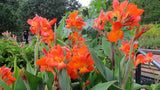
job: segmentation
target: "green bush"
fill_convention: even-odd
[[[148,31],[142,35],[139,39],[139,43],[140,47],[145,47],[147,49],[156,49],[160,48],[160,38],[159,40],[160,36],[160,24],[154,24],[154,26]]]
[[[4,38],[0,40],[0,63],[1,61],[0,66],[6,65],[5,66],[9,67],[13,67],[14,65],[14,60],[16,56],[17,61],[17,65],[22,68],[22,67],[26,67],[26,62],[25,58],[27,58],[28,61],[31,62],[33,61],[34,54],[34,50],[33,48],[35,47],[29,47],[28,45],[22,44],[16,42],[11,40],[11,38],[7,39],[4,39]]]

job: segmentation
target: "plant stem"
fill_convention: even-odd
[[[54,47],[56,44],[57,36],[56,38],[57,34],[57,29],[56,24],[55,22],[54,33]]]
[[[36,63],[36,62],[38,59],[38,53],[39,45],[39,41],[40,35],[38,33],[37,38],[37,39],[35,47],[34,60],[34,64],[36,68],[36,72],[35,75],[37,75],[38,68],[39,68]]]
[[[119,87],[121,84],[121,80],[122,82],[121,77],[121,69],[120,60],[118,60],[118,65],[119,63],[118,67],[119,65]]]
[[[114,44],[115,43],[111,42],[111,58],[112,62],[113,72],[115,69],[115,64],[114,51]]]
[[[128,65],[126,69],[127,69],[124,79],[123,84],[122,82],[121,88],[125,88],[124,87],[128,78],[129,73],[131,66],[131,57],[133,49],[133,47],[134,41],[133,43],[134,38],[134,36],[131,42],[130,50],[129,57]]]
[[[14,56],[15,58],[14,59],[14,77],[18,77],[15,75],[16,74],[18,73],[16,72],[17,70],[16,71],[17,64],[17,58],[18,57]],[[15,90],[16,82],[17,81],[14,81],[12,87],[13,90]]]
[[[114,51],[114,44],[115,43],[111,42],[111,58],[112,62],[113,74],[113,81],[115,77],[114,78],[115,74],[115,64]]]

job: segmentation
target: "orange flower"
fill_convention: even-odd
[[[134,62],[134,67],[137,67],[141,62],[143,64],[147,62],[148,61],[144,58],[146,57],[142,55],[144,54],[139,54]]]
[[[136,7],[138,6],[131,3],[130,2],[129,6],[127,1],[123,1],[119,6],[119,1],[118,0],[114,0],[113,3],[114,12],[113,12],[109,14],[115,15],[118,19],[118,21],[122,22],[123,26],[131,26],[131,27],[127,29],[130,30],[135,26],[136,26],[140,25],[138,23],[141,19],[140,14],[141,16],[144,11],[145,10],[139,9]],[[127,8],[126,12],[124,12],[126,8],[127,6]]]
[[[37,16],[32,19],[28,19],[27,23],[28,21],[28,25],[29,23],[31,25],[30,29],[33,34],[38,34],[38,33],[43,36],[46,36],[46,33],[50,31],[52,29],[51,25],[52,25],[58,20],[56,18],[52,20],[49,22],[46,18],[40,17],[36,14],[36,15]]]
[[[153,54],[152,53],[148,53],[147,52],[146,57],[149,63],[152,63],[153,61],[152,56],[153,58]]]
[[[139,54],[136,59],[135,61],[134,59],[134,67],[138,66],[140,63],[144,64],[148,62],[150,63],[153,62],[153,58],[152,60],[153,54],[151,53],[147,53],[145,57],[143,54]]]
[[[119,47],[119,51],[120,49],[125,55],[126,53],[126,57],[128,60],[130,50],[130,46],[131,40],[129,43],[127,39],[127,43],[126,44],[124,40],[122,41],[122,45],[123,46]],[[134,43],[133,49],[137,49],[138,48],[137,43]],[[132,60],[135,54],[133,51],[131,56],[132,58]]]
[[[92,59],[90,54],[88,53],[87,55],[81,56],[75,56],[73,57],[71,62],[68,63],[71,64],[73,68],[77,69],[78,71],[79,69],[80,74],[82,74],[92,71],[94,69],[94,65],[93,67],[94,63],[93,59]]]
[[[32,19],[28,19],[27,23],[31,25],[30,29],[33,34],[38,34],[39,33],[40,23],[41,17],[39,17],[36,13],[36,16]]]
[[[140,63],[144,64],[148,62],[151,63],[153,62],[153,58],[152,60],[153,54],[151,53],[147,53],[146,56],[143,56],[143,54],[139,54],[136,59],[135,61],[134,59],[134,67],[137,67]]]
[[[90,54],[88,53],[87,55],[81,56],[75,56],[72,58],[72,62],[71,60],[67,65],[67,71],[70,76],[72,79],[77,79],[75,78],[79,77],[78,72],[78,70],[80,74],[82,74],[92,71],[94,69],[94,65],[93,67],[94,63],[93,59],[92,59]]]
[[[73,79],[77,79],[79,77],[78,70],[77,69],[72,67],[72,64],[67,64],[67,71],[69,76]]]
[[[48,70],[46,69],[51,70],[55,67],[59,68],[58,69],[58,70],[62,69],[66,67],[66,64],[64,63],[65,59],[64,51],[63,50],[63,46],[62,48],[59,44],[56,46],[52,47],[48,54],[46,55],[48,56],[45,56],[38,60],[36,63],[41,66],[41,71]],[[67,50],[66,46],[64,49],[66,50],[66,53],[70,52],[68,48]],[[67,57],[67,61],[69,61],[71,57],[67,56],[66,59]],[[44,51],[45,53],[47,52],[45,51]],[[69,55],[71,54],[66,54]]]
[[[44,36],[41,42],[43,41],[48,44],[49,47],[51,47],[52,43],[54,40],[54,34],[52,30],[50,30],[47,34],[46,32],[46,36]]]
[[[120,30],[122,26],[122,23],[118,21],[116,23],[115,21],[112,25],[112,30],[108,35],[108,40],[111,42],[117,42],[119,38],[120,39],[122,40],[123,38],[124,32]]]
[[[97,30],[98,29],[99,30],[103,30],[104,28],[105,23],[104,19],[103,10],[101,10],[99,17],[94,20],[94,24],[93,27]]]
[[[57,20],[56,18],[52,20],[49,22],[46,18],[40,17],[37,15],[35,15],[37,16],[32,19],[30,19],[26,22],[29,22],[27,23],[31,25],[30,29],[33,34],[39,34],[42,38],[43,36],[42,41],[46,41],[44,42],[47,43],[50,48],[51,46],[51,42],[55,41],[54,40],[54,34],[52,28],[51,24],[52,25],[55,24]]]
[[[10,86],[12,83],[13,82],[17,79],[13,77],[12,76],[13,72],[12,74],[11,69],[4,66],[3,65],[0,69],[0,79],[4,81],[6,83],[8,83],[6,84]],[[3,87],[0,89],[5,89]]]
[[[69,19],[66,19],[67,26],[65,26],[69,29],[72,28],[70,29],[76,28],[78,30],[82,30],[82,26],[83,26],[87,25],[84,23],[82,18],[80,17],[79,16],[76,20],[77,14],[78,16],[78,11],[74,11],[76,12],[70,14],[69,17]]]
[[[74,46],[72,50],[74,56],[79,56],[86,55],[87,54],[89,50],[88,50],[86,45],[84,44],[82,45],[80,46],[82,47],[76,46]]]
[[[72,59],[67,65],[67,71],[70,76],[72,79],[76,79],[79,78],[79,74],[77,73],[83,74],[91,71],[94,70],[94,62],[91,56],[88,52],[87,46],[84,44],[83,44],[79,46],[75,45],[72,50],[73,55]]]
[[[82,34],[80,35],[77,33],[79,32],[73,31],[73,35],[69,35],[68,39],[69,37],[70,41],[72,38],[72,43],[73,47],[75,45],[80,45],[84,43],[85,39],[86,38],[82,38]]]

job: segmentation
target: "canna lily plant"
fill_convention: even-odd
[[[93,28],[98,32],[96,37],[93,41],[83,37],[82,32],[83,26],[86,26],[86,24],[82,18],[83,17],[78,16],[79,12],[75,11],[69,14],[69,17],[63,17],[57,29],[56,23],[57,19],[56,18],[50,21],[40,16],[36,15],[34,18],[27,21],[30,26],[30,29],[33,34],[35,34],[36,38],[34,57],[34,68],[31,63],[27,62],[27,68],[19,69],[16,64],[16,58],[14,64],[14,74],[15,78],[11,76],[12,72],[9,77],[3,72],[4,66],[0,70],[0,78],[2,78],[1,82],[3,82],[3,84],[0,84],[1,90],[9,90],[12,88],[8,86],[10,86],[13,81],[12,89],[17,90],[17,89],[30,90],[42,89],[43,90],[106,90],[132,90],[139,89],[143,87],[149,89],[154,89],[150,86],[137,85],[134,81],[134,70],[139,64],[152,63],[152,58],[153,54],[148,52],[146,56],[140,54],[136,56],[136,54],[138,51],[138,46],[135,42],[141,35],[150,29],[153,25],[148,25],[141,28],[138,22],[141,20],[141,16],[143,14],[144,10],[137,8],[137,5],[124,1],[120,4],[118,0],[113,0],[113,11],[108,11],[105,15],[103,10],[101,10],[100,15],[94,21]],[[134,28],[136,28],[135,32],[130,40],[124,38],[126,34],[125,33],[126,31],[130,31]],[[66,36],[64,34],[64,27],[70,29],[70,34]],[[4,77],[10,78],[6,80],[11,80],[11,83],[8,83],[4,78]],[[106,27],[111,27],[113,30],[106,30]],[[155,84],[153,88],[157,88],[159,84]],[[52,27],[55,23],[54,30],[52,30]],[[39,51],[44,53],[40,55]],[[64,38],[69,38],[65,41]],[[10,73],[10,69],[7,69]],[[100,44],[96,42],[101,42]],[[9,85],[4,84],[6,83]]]

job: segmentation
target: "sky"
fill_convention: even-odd
[[[80,2],[79,3],[83,4],[81,5],[84,6],[88,6],[90,4],[91,0],[76,0]]]

